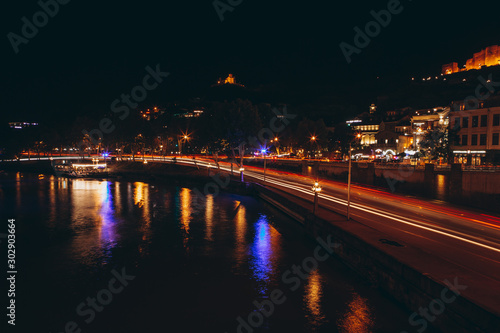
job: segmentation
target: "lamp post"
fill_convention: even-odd
[[[318,196],[321,191],[322,191],[322,187],[320,185],[318,181],[316,181],[313,186],[312,189],[312,190],[314,194],[314,202],[313,215],[316,216],[316,212],[318,207]]]
[[[261,151],[264,156],[264,182],[266,182],[266,149],[262,149]]]
[[[348,176],[348,180],[347,199],[347,220],[350,220],[350,198],[351,178],[352,158],[352,152],[351,154],[352,148],[352,139],[349,143],[349,159]],[[356,137],[357,139],[361,138],[361,134],[358,133]]]
[[[317,137],[316,136],[312,136],[311,139],[311,140],[313,143],[316,142]],[[314,152],[313,159],[315,158],[315,151],[312,152]],[[314,148],[314,143],[313,145],[313,150]]]
[[[102,154],[104,158],[105,168],[105,173],[107,170],[106,157],[110,156],[109,155],[109,153],[107,152],[105,152]]]
[[[244,168],[242,167],[241,166],[239,170],[240,172],[240,178],[241,182],[244,182],[244,173],[243,175],[244,171]]]

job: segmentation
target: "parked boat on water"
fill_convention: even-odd
[[[107,163],[100,163],[98,159],[93,159],[91,160],[81,160],[77,162],[68,160],[64,160],[52,161],[52,165],[54,172],[57,177],[82,178],[87,177],[105,177],[107,174]]]

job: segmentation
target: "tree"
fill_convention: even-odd
[[[450,142],[450,137],[455,138],[457,130],[438,127],[426,133],[420,145],[427,154],[424,154],[432,160],[436,160],[440,158],[444,158],[448,162],[452,156],[452,152]]]

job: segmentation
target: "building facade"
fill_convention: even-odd
[[[500,107],[492,107],[469,110],[459,110],[451,112],[452,127],[458,131],[452,146],[454,162],[474,166],[488,164],[500,164]]]

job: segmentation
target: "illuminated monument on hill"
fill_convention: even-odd
[[[442,74],[451,74],[459,72],[466,71],[474,69],[481,69],[484,65],[485,67],[500,65],[500,48],[497,44],[489,47],[479,52],[474,54],[473,58],[467,60],[464,68],[459,68],[456,62],[449,63],[442,66]]]
[[[244,87],[244,85],[236,82],[236,80],[233,74],[229,74],[228,77],[223,80],[222,78],[219,78],[217,82],[214,86],[229,84],[230,85],[236,85],[242,87]]]

